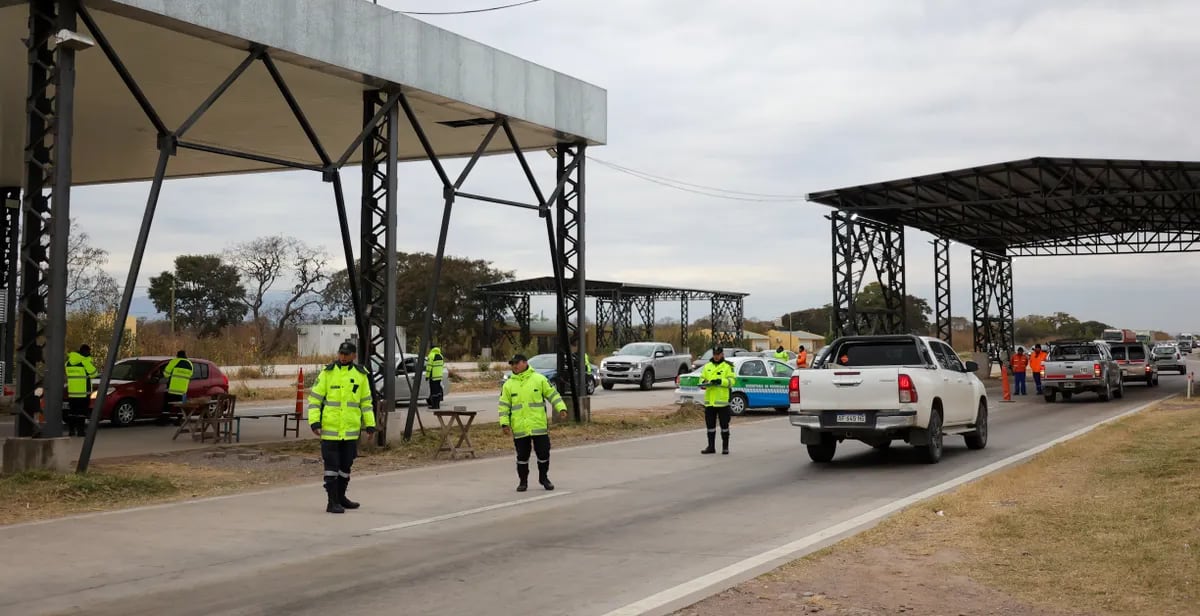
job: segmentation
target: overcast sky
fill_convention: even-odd
[[[474,15],[422,19],[608,89],[609,144],[590,151],[596,157],[660,176],[736,190],[789,195],[1032,156],[1064,156],[1195,160],[1199,132],[1193,128],[1199,83],[1184,69],[1200,62],[1194,24],[1200,23],[1200,2],[1055,1],[544,0],[530,6]],[[659,186],[592,164],[588,176],[588,277],[748,292],[745,315],[763,318],[830,302],[830,236],[825,207],[806,203],[755,203],[720,200]],[[176,254],[214,252],[233,242],[277,231],[340,251],[328,187],[314,174],[303,172],[167,182],[140,284],[167,267]],[[1188,273],[1200,263],[1198,255],[1016,259],[1014,264],[1016,314],[1065,312],[1129,328],[1200,329],[1190,309],[1200,296]],[[526,278],[550,273],[544,231],[533,213],[461,201],[452,221],[448,253],[485,259]],[[77,188],[72,210],[98,245],[112,252],[109,270],[123,281],[147,185]],[[440,187],[427,163],[402,164],[400,249],[434,251],[441,210]],[[471,180],[471,191],[522,197],[523,180],[510,156],[486,159]],[[912,231],[907,236],[909,292],[932,298],[932,238]],[[970,251],[953,248],[953,313],[970,316]],[[416,11],[488,7],[498,0],[380,0],[391,8]],[[547,184],[553,173],[549,156],[533,156]],[[662,305],[659,316],[673,314],[674,306]],[[357,186],[348,186],[350,203],[357,199]],[[692,318],[708,311],[696,304]]]

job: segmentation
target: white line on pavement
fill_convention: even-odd
[[[1098,427],[1142,411],[1176,395],[1172,394],[1087,426],[1065,435],[880,507],[812,534],[665,590],[646,598],[609,612],[603,616],[643,616],[669,614],[709,595],[766,572],[815,550],[828,541],[860,531],[890,515],[919,502],[980,478],[996,471],[1025,460],[1057,445],[1083,435]]]
[[[433,517],[391,525],[374,528],[354,536],[361,537],[381,533],[395,531],[449,520],[492,511],[545,500],[552,498],[569,495],[571,491],[562,491],[525,499],[510,501],[452,513],[445,514]]]

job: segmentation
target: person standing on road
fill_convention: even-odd
[[[163,376],[167,379],[168,384],[163,406],[164,414],[170,413],[172,403],[185,401],[187,392],[194,369],[192,362],[188,359],[185,350],[179,350],[174,358],[169,362],[164,370]]]
[[[778,360],[786,363],[790,359],[783,345],[779,345],[774,354],[774,358]]]
[[[430,409],[435,410],[440,409],[440,403],[443,397],[444,358],[440,347],[434,346],[430,350],[426,359],[425,376],[429,380],[430,388],[430,395],[427,400],[427,404]]]
[[[68,401],[68,412],[66,420],[69,436],[85,436],[86,424],[90,409],[91,379],[99,376],[91,357],[90,345],[82,344],[77,352],[70,352],[65,363],[65,371],[67,383]]]
[[[808,367],[808,354],[806,350],[804,345],[800,345],[798,350],[796,362],[797,368],[803,369]]]
[[[1030,357],[1029,367],[1032,372],[1033,379],[1037,395],[1043,395],[1043,389],[1041,373],[1048,354],[1039,343],[1034,347]]]
[[[556,489],[548,476],[551,444],[548,429],[546,404],[549,403],[562,419],[567,417],[567,407],[561,397],[545,376],[529,368],[527,357],[521,354],[515,354],[510,361],[512,376],[504,382],[499,398],[498,407],[499,423],[504,434],[513,438],[517,457],[516,465],[519,482],[516,491],[526,492],[528,485],[530,451],[536,451],[540,483],[547,491]]]
[[[347,509],[357,509],[361,505],[346,497],[353,462],[357,455],[357,445],[360,433],[365,431],[369,436],[376,432],[369,377],[366,369],[356,363],[356,346],[350,342],[343,342],[339,347],[336,361],[327,365],[320,373],[308,397],[308,418],[312,432],[321,439],[321,451],[324,467],[324,487],[327,493],[327,513],[342,514]]]
[[[701,454],[714,454],[717,421],[719,416],[723,446],[722,455],[729,455],[730,423],[730,412],[729,407],[730,389],[734,384],[735,376],[732,364],[725,361],[723,348],[715,347],[709,362],[704,365],[701,375],[701,382],[705,387],[705,416],[708,448],[702,450]]]
[[[1028,365],[1028,357],[1025,353],[1023,347],[1018,347],[1016,354],[1012,356],[1010,363],[1014,378],[1014,384],[1013,395],[1027,395],[1026,386],[1026,373]]]

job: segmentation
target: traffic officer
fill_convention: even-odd
[[[779,345],[774,355],[775,359],[785,362],[789,361],[789,357],[783,345]]]
[[[178,350],[176,357],[169,362],[164,370],[164,376],[168,381],[167,391],[164,400],[163,413],[168,413],[172,410],[170,405],[174,402],[181,402],[185,400],[189,385],[194,369],[192,362],[188,359],[185,350]]]
[[[425,375],[430,384],[430,395],[427,400],[427,404],[430,409],[436,410],[440,408],[440,403],[443,397],[444,358],[439,347],[435,346],[430,349],[426,359]]]
[[[82,344],[77,352],[70,352],[67,357],[65,365],[65,371],[67,383],[68,401],[67,427],[69,436],[85,436],[85,428],[88,415],[91,389],[91,379],[99,376],[91,357],[90,345]]]
[[[715,437],[718,416],[720,421],[723,446],[722,455],[729,455],[730,421],[729,401],[730,389],[734,384],[735,376],[732,364],[725,361],[723,348],[715,347],[709,362],[704,365],[701,375],[701,382],[705,387],[705,416],[708,446],[701,454],[715,454]]]
[[[808,367],[808,354],[806,350],[804,345],[799,346],[796,362],[798,368],[804,369]]]
[[[548,430],[546,403],[550,404],[561,418],[566,418],[567,410],[565,403],[546,377],[529,367],[527,359],[523,354],[515,354],[509,362],[513,375],[503,383],[498,405],[499,422],[504,434],[513,436],[517,457],[518,492],[526,491],[529,472],[529,459],[531,450],[536,451],[540,484],[547,490],[553,490],[554,486],[548,476],[551,445]]]
[[[353,462],[357,455],[357,447],[360,431],[364,431],[369,435],[376,432],[369,378],[366,369],[356,363],[356,345],[347,341],[340,344],[336,361],[327,365],[320,373],[308,397],[308,418],[313,434],[320,437],[324,471],[324,485],[328,499],[326,512],[340,514],[347,509],[357,509],[361,505],[346,497]]]

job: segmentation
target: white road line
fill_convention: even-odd
[[[1177,394],[1172,394],[1082,428],[1063,436],[1013,455],[950,480],[801,538],[694,579],[607,613],[603,616],[656,616],[673,612],[708,596],[766,572],[817,549],[827,542],[862,530],[903,509],[1041,453],[1057,445],[1083,435],[1098,427],[1142,411]]]
[[[381,533],[395,531],[449,520],[492,511],[546,500],[552,498],[569,495],[571,491],[561,491],[525,499],[510,501],[423,519],[374,528],[354,536],[361,537]]]

